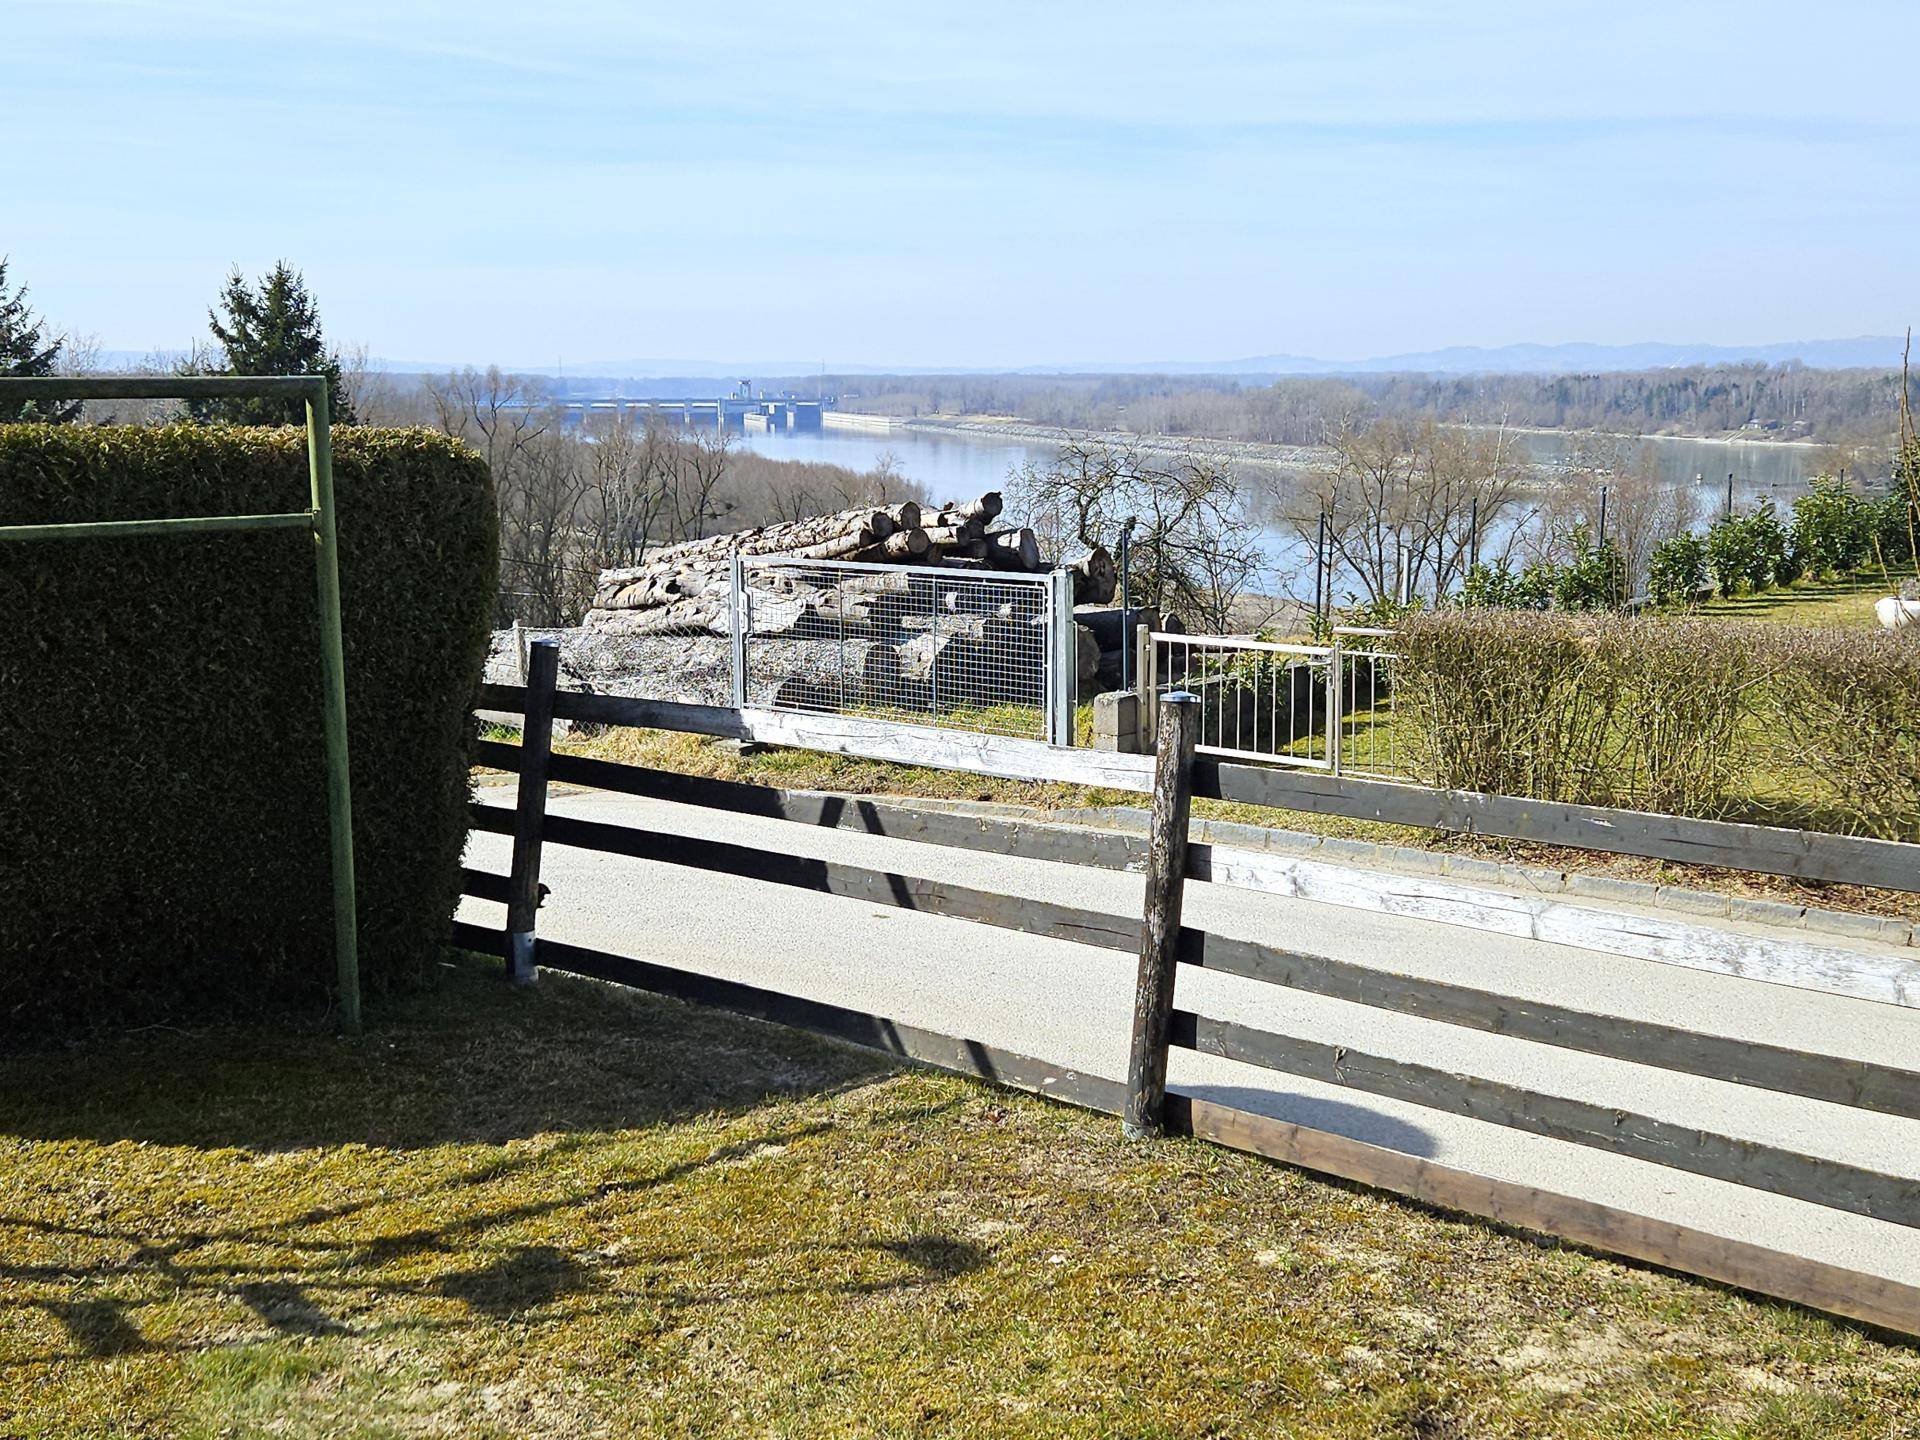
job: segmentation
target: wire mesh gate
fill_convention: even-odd
[[[858,714],[1071,745],[1078,664],[1069,575],[1063,570],[1039,575],[756,556],[736,557],[732,593],[735,704],[757,695],[766,709],[813,714]]]
[[[1200,753],[1373,778],[1404,779],[1409,773],[1393,710],[1394,654],[1384,648],[1393,632],[1361,627],[1337,627],[1328,646],[1157,631],[1150,634],[1145,655],[1146,734],[1152,734],[1159,697],[1178,688],[1197,696],[1196,747]]]

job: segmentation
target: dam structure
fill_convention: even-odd
[[[823,428],[823,415],[832,402],[814,399],[771,398],[736,395],[711,399],[616,397],[564,402],[561,407],[568,425],[576,425],[593,415],[627,414],[635,417],[655,413],[663,420],[683,427],[744,432],[788,431],[817,432]]]

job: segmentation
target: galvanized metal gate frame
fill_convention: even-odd
[[[950,577],[958,584],[967,580],[1007,582],[1033,586],[1045,598],[1042,697],[1045,738],[1050,745],[1067,749],[1074,745],[1078,695],[1078,637],[1074,618],[1072,573],[1063,567],[1038,575],[1025,572],[965,571]],[[731,557],[728,620],[731,677],[730,704],[736,711],[748,708],[748,643],[753,630],[752,593],[746,577],[749,558],[736,551]],[[834,560],[806,560],[793,563],[824,571],[879,571],[890,567]],[[776,565],[792,557],[773,555],[749,557],[756,563]]]
[[[104,539],[306,528],[313,537],[322,669],[322,706],[326,756],[336,967],[342,1029],[357,1033],[361,1020],[350,786],[336,517],[333,489],[328,381],[325,376],[158,376],[0,377],[0,401],[265,398],[299,399],[305,403],[311,505],[307,510],[260,514],[11,525],[0,525],[0,540]]]

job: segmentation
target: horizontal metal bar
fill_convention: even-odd
[[[905,574],[932,580],[956,579],[1022,582],[1044,588],[1049,578],[1047,573],[993,571],[969,569],[945,574],[939,569],[922,566],[906,568],[897,563],[832,560],[770,554],[741,557],[746,568],[828,568],[859,572],[894,575]]]
[[[1397,633],[1393,630],[1384,628],[1353,626],[1335,626],[1332,633],[1341,636],[1391,637]]]
[[[1311,769],[1328,770],[1332,767],[1330,761],[1303,756],[1298,756],[1201,744],[1196,744],[1196,753],[1232,758],[1241,758],[1264,763],[1274,763]]]
[[[1193,648],[1230,651],[1246,651],[1291,654],[1323,659],[1330,655],[1330,647],[1223,637],[1198,636],[1179,632],[1152,632],[1151,639],[1156,642],[1177,643]]]
[[[70,522],[0,526],[0,540],[112,539],[161,534],[234,532],[300,528],[311,529],[316,522],[315,511],[300,511],[268,514],[162,518],[137,520]]]
[[[0,400],[13,401],[47,399],[81,400],[128,399],[289,398],[302,398],[326,394],[326,376],[120,376],[0,377]]]

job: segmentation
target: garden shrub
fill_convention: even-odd
[[[1554,608],[1565,611],[1580,612],[1617,609],[1626,602],[1626,568],[1623,558],[1611,541],[1597,542],[1585,525],[1575,525],[1571,537],[1572,559],[1552,570],[1550,584]]]
[[[1809,491],[1792,502],[1792,547],[1802,563],[1803,572],[1821,576],[1847,575],[1871,561],[1875,535],[1881,517],[1877,506],[1850,493],[1840,481],[1825,475],[1813,478]]]
[[[331,987],[333,941],[312,539],[305,530],[206,536],[0,543],[0,608],[10,625],[0,656],[0,871],[10,882],[0,925],[0,1027],[188,1016],[320,999]],[[484,653],[497,561],[493,492],[484,463],[464,446],[427,431],[341,428],[334,436],[363,978],[371,992],[406,984],[436,961],[458,893],[466,823],[468,710]],[[304,432],[292,429],[0,426],[0,524],[303,510],[309,496]]]
[[[1903,632],[1804,630],[1771,635],[1771,729],[1779,744],[1782,761],[1805,779],[1816,798],[1843,817],[1847,828],[1883,838],[1920,841],[1920,644]]]
[[[1709,528],[1705,541],[1707,565],[1719,594],[1724,597],[1732,597],[1747,583],[1757,564],[1753,532],[1740,518],[1726,517]]]
[[[1468,609],[1412,617],[1396,635],[1395,710],[1407,730],[1411,757],[1421,778],[1444,788],[1567,799],[1590,794],[1595,775],[1606,768],[1605,744],[1616,696],[1579,629],[1564,617],[1525,611]]]
[[[1691,604],[1707,582],[1708,572],[1706,545],[1702,537],[1691,532],[1681,532],[1666,539],[1653,548],[1648,561],[1649,592],[1656,603],[1668,607]]]
[[[1740,816],[1904,839],[1920,839],[1920,647],[1906,634],[1797,628],[1713,619],[1544,614],[1465,609],[1412,617],[1397,636],[1396,715],[1406,728],[1417,777],[1428,784],[1568,802],[1619,806],[1705,817]]]

